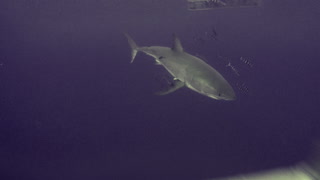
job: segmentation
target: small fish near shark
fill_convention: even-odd
[[[174,35],[172,48],[168,47],[156,46],[145,46],[141,47],[137,45],[131,37],[126,33],[123,34],[128,38],[128,42],[131,48],[131,64],[134,60],[138,51],[140,51],[155,58],[156,64],[161,65],[173,76],[173,82],[170,86],[167,91],[156,93],[159,95],[163,95],[168,94],[177,90],[183,87],[186,87],[198,93],[217,100],[225,100],[229,101],[237,99],[235,93],[232,87],[224,77],[216,70],[211,66],[204,61],[197,57],[185,52],[178,37]]]

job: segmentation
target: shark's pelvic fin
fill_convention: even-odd
[[[123,34],[127,37],[129,45],[130,45],[131,49],[131,62],[129,63],[133,63],[133,62],[138,51],[138,47],[139,48],[132,38],[126,33]]]
[[[175,51],[179,52],[183,52],[183,48],[179,39],[174,33],[173,36],[173,45],[172,50]]]
[[[162,64],[157,58],[155,64],[156,65],[162,65]]]
[[[170,82],[170,86],[165,90],[160,91],[155,93],[157,95],[165,95],[175,91],[184,86],[184,82],[181,81],[177,79],[173,79],[175,80],[171,83]]]

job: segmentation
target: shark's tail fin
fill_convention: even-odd
[[[131,49],[131,63],[133,62],[138,51],[138,47],[139,48],[132,38],[126,33],[123,34],[127,37],[129,45],[130,45]]]

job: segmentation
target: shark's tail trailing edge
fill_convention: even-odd
[[[129,63],[133,63],[133,62],[138,51],[138,47],[139,48],[132,38],[126,33],[123,34],[127,37],[129,45],[130,45],[131,49],[131,62]]]

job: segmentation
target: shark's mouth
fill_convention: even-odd
[[[230,101],[235,100],[235,97],[231,97],[223,95],[223,94],[216,92],[212,93],[214,92],[209,92],[205,90],[205,88],[200,90],[196,88],[195,88],[189,84],[186,84],[186,86],[194,91],[198,92],[198,93],[214,99],[219,100],[223,100]],[[213,89],[212,91],[214,91]]]
[[[196,88],[195,88],[189,84],[187,83],[186,82],[186,86],[192,90],[208,97],[218,100],[222,99],[220,96],[207,92],[203,89],[200,89],[200,90]]]

